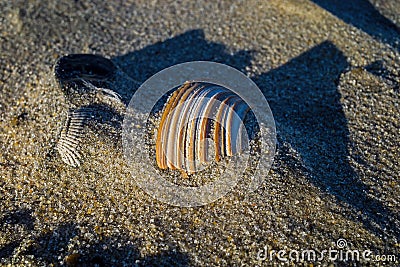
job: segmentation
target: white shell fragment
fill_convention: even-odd
[[[94,91],[101,93],[112,100],[117,102],[123,104],[123,102],[120,95],[112,90],[110,89],[99,87],[97,87],[91,83],[85,80],[81,79],[82,83],[88,88]]]
[[[156,161],[159,168],[164,169],[179,170],[185,174],[192,174],[198,171],[204,166],[213,160],[218,161],[227,156],[230,157],[242,151],[242,134],[245,134],[243,120],[250,109],[248,105],[236,94],[230,90],[221,86],[209,83],[193,83],[187,82],[174,91],[167,101],[163,109],[159,125],[158,126],[156,140]]]
[[[90,110],[85,108],[81,108],[75,111],[69,110],[67,118],[62,130],[60,138],[57,144],[56,148],[60,155],[63,162],[70,166],[75,167],[79,167],[80,163],[81,155],[79,151],[79,147],[84,133],[84,127],[91,114]]]

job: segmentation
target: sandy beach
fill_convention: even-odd
[[[0,265],[5,266],[350,266],[400,266],[400,116],[400,2],[395,0],[366,0],[342,1],[326,0],[168,1],[117,1],[110,3],[102,1],[32,1],[0,2],[0,172]],[[255,82],[268,102],[275,119],[277,135],[276,153],[273,165],[263,183],[255,192],[244,195],[230,194],[206,206],[181,208],[162,203],[145,193],[134,181],[124,158],[121,132],[123,113],[100,119],[86,127],[82,147],[84,158],[80,168],[67,167],[55,149],[69,106],[54,77],[54,65],[61,56],[76,53],[98,54],[108,58],[131,79],[142,83],[159,71],[179,63],[202,60],[222,63],[240,70]],[[358,251],[360,257],[349,260],[321,255],[321,250]],[[312,249],[318,255],[313,259],[301,258],[302,252]],[[131,97],[136,88],[126,94]]]

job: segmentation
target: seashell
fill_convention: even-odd
[[[112,61],[101,56],[88,54],[72,54],[60,58],[55,65],[54,70],[55,76],[67,100],[72,104],[79,106],[90,104],[95,101],[94,96],[98,93],[104,94],[106,96],[121,102],[121,98],[115,91],[110,89],[115,82],[117,76],[118,70]]]
[[[251,110],[244,100],[230,90],[221,86],[209,83],[199,82],[186,82],[172,93],[164,105],[157,128],[155,152],[157,166],[161,169],[179,170],[184,175],[195,173],[214,160],[217,162],[224,158],[233,156],[243,151],[243,135],[247,133],[243,126],[245,117]]]
[[[138,87],[140,83],[130,78],[116,67],[112,61],[99,55],[85,54],[71,54],[60,58],[56,63],[54,69],[55,77],[66,99],[73,108],[70,108],[68,115],[62,130],[61,135],[56,148],[61,156],[62,160],[68,165],[75,167],[80,166],[81,155],[79,152],[79,144],[82,138],[84,127],[88,120],[91,119],[91,114],[97,110],[93,105],[97,104],[111,106],[116,106],[118,111],[125,112],[126,106],[117,90],[126,94]]]
[[[81,87],[82,80],[89,81],[96,83],[96,86],[101,87],[105,86],[108,81],[112,80],[115,75],[117,68],[112,61],[101,56],[89,54],[71,54],[60,58],[56,63],[54,69],[55,75],[63,90],[69,90],[74,89],[81,92],[85,87]]]
[[[77,110],[69,110],[66,120],[61,132],[60,138],[56,146],[57,150],[61,156],[62,160],[67,164],[73,167],[79,167],[80,163],[81,155],[79,151],[79,147],[84,133],[83,130],[87,120],[91,117],[91,113],[90,109],[85,108],[81,108]]]

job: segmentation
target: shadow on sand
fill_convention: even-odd
[[[370,1],[366,0],[338,1],[339,0],[311,0],[315,3],[328,11],[345,22],[354,26],[382,42],[386,43],[400,51],[400,28],[394,23],[381,14]]]
[[[320,187],[323,191],[334,195],[338,200],[346,203],[354,209],[348,217],[354,220],[362,221],[366,228],[378,235],[384,235],[390,232],[398,237],[395,228],[395,223],[399,219],[380,202],[366,195],[368,188],[358,177],[349,162],[349,148],[352,144],[349,138],[348,124],[340,101],[341,95],[337,88],[341,73],[349,67],[346,58],[340,50],[329,41],[325,41],[279,67],[268,72],[252,78],[258,85],[269,102],[278,126],[278,137],[290,143],[293,148],[299,153],[307,171],[310,182]],[[240,51],[236,53],[227,53],[225,45],[206,41],[202,30],[192,30],[168,40],[151,45],[139,50],[112,59],[129,77],[137,81],[143,81],[164,68],[183,62],[201,60],[208,60],[223,63],[234,67],[242,71],[251,64],[252,51]],[[131,92],[119,92],[129,98],[133,95],[137,88],[132,88]]]
[[[61,265],[72,266],[189,266],[190,260],[187,254],[179,252],[175,250],[168,250],[152,256],[141,257],[138,249],[140,241],[130,239],[123,235],[111,236],[106,237],[94,232],[90,234],[91,238],[80,237],[80,242],[83,238],[87,242],[76,245],[77,252],[73,253],[68,253],[68,247],[72,239],[80,234],[79,228],[73,223],[66,223],[60,225],[55,229],[34,238],[23,254],[32,256],[46,266],[57,266]],[[6,215],[4,222],[9,224],[32,225],[32,229],[27,230],[33,230],[34,218],[24,216],[25,210],[21,210]],[[21,240],[11,242],[0,248],[0,259],[6,259],[12,256],[16,248],[20,246]],[[11,221],[7,218],[11,216],[13,221]],[[116,244],[122,244],[121,246]]]
[[[291,144],[300,155],[309,175],[309,180],[323,191],[334,195],[338,200],[346,203],[355,210],[346,216],[353,220],[361,221],[368,230],[378,235],[388,235],[399,237],[395,227],[398,217],[385,207],[383,203],[368,196],[368,187],[360,179],[349,163],[349,148],[352,144],[349,138],[348,124],[340,101],[341,95],[337,88],[341,74],[349,67],[346,58],[340,50],[329,41],[325,41],[286,63],[282,66],[266,73],[252,78],[263,92],[270,105],[277,123],[279,138],[283,139]],[[133,79],[143,81],[162,69],[181,62],[200,60],[211,60],[229,65],[243,71],[245,67],[250,65],[252,52],[242,51],[232,54],[226,52],[224,45],[206,41],[202,30],[192,30],[181,35],[113,59],[116,64]]]
[[[353,145],[349,138],[348,124],[340,101],[341,95],[337,87],[340,78],[340,74],[348,68],[347,60],[341,51],[330,42],[326,41],[312,48],[280,67],[254,78],[256,82],[268,100],[275,118],[280,138],[290,143],[293,148],[298,152],[309,175],[310,182],[336,197],[340,201],[345,202],[353,208],[354,212],[347,214],[348,218],[361,221],[368,230],[382,237],[389,235],[398,238],[399,234],[396,229],[396,223],[399,219],[397,215],[388,210],[383,203],[366,195],[369,189],[360,179],[349,163],[349,148]]]

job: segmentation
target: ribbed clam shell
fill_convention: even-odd
[[[156,161],[159,168],[164,169],[180,170],[187,174],[191,174],[197,172],[203,164],[208,164],[212,160],[218,161],[227,156],[233,156],[242,150],[240,137],[242,139],[243,130],[243,120],[250,109],[248,105],[236,94],[224,87],[208,83],[193,83],[187,82],[173,92],[165,104],[157,130],[156,143]]]

